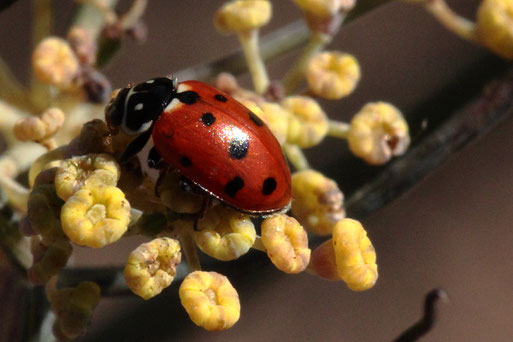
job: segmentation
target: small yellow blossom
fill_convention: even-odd
[[[58,195],[61,199],[66,200],[70,197],[83,186],[97,184],[115,186],[120,176],[120,168],[115,159],[111,155],[105,154],[88,154],[88,155],[72,157],[63,161],[57,172],[55,179],[55,185]]]
[[[56,317],[56,321],[53,329],[61,336],[71,340],[83,333],[89,324],[94,310],[100,299],[101,292],[99,287],[96,283],[90,282],[82,282],[75,288],[69,288],[57,289],[57,277],[53,277],[46,285],[46,291],[47,297],[51,305]]]
[[[69,88],[73,81],[78,75],[80,70],[78,61],[69,44],[65,40],[55,37],[49,37],[39,43],[36,47],[33,53],[32,60],[33,69],[36,76],[44,83],[63,89]]]
[[[21,141],[41,141],[52,137],[63,125],[65,117],[64,113],[58,108],[52,107],[43,112],[40,117],[29,117],[18,120],[13,128],[16,138]]]
[[[295,172],[292,176],[292,193],[294,198],[291,209],[294,216],[310,231],[319,235],[327,235],[331,234],[334,226],[337,222],[345,217],[345,212],[343,206],[343,194],[334,181],[326,177],[320,172],[311,169]]]
[[[349,288],[355,291],[361,291],[369,289],[373,287],[378,277],[378,273],[376,261],[376,253],[373,246],[360,222],[352,219],[345,219],[337,223],[334,229],[332,241],[336,257],[336,263],[339,275],[346,283]]]
[[[390,104],[382,102],[366,104],[352,119],[347,137],[350,149],[357,156],[364,159],[368,164],[379,165],[384,164],[394,156],[402,155],[407,149],[410,143],[409,129],[407,123],[401,113],[397,108]]]
[[[302,148],[312,147],[320,143],[328,132],[328,118],[318,103],[310,97],[300,96],[291,96],[284,99],[281,103],[282,107],[291,113],[289,117],[289,124],[287,140],[288,143],[297,145]]]
[[[126,231],[130,218],[130,205],[126,199],[124,194],[119,188],[112,186],[94,186],[90,187],[84,186],[68,199],[62,208],[61,213],[61,220],[64,233],[76,244],[96,248],[103,247],[118,240]]]
[[[272,9],[270,1],[266,0],[236,0],[227,2],[216,12],[214,20],[215,25],[218,30],[225,33],[240,32],[250,31],[251,30],[256,29],[268,23],[272,13]]]
[[[310,89],[317,95],[325,99],[336,100],[346,96],[353,92],[360,78],[360,68],[357,59],[353,56],[348,54],[335,51],[333,52],[322,52],[310,59],[306,71],[306,76]]]
[[[229,329],[237,322],[240,316],[240,304],[237,292],[226,277],[216,272],[210,272],[196,271],[186,276],[179,289],[179,296],[182,304],[191,319],[196,325],[200,326],[209,331],[217,331]]]
[[[256,233],[254,226],[249,216],[228,208],[219,205],[212,208],[208,211],[203,219],[198,222],[198,226],[199,230],[195,232],[195,241],[198,247],[206,254],[219,260],[227,261],[236,259],[247,253],[255,241]]]
[[[311,13],[319,17],[330,17],[336,15],[340,11],[347,11],[351,9],[355,4],[356,0],[294,0],[297,5],[304,11]]]
[[[64,268],[72,252],[72,246],[67,240],[61,239],[58,240],[47,247],[42,244],[37,237],[34,243],[38,244],[37,248],[41,248],[42,252],[34,253],[33,251],[34,259],[34,264],[28,269],[27,274],[30,281],[34,284],[44,284],[52,277],[57,274],[60,270]],[[40,257],[36,258],[36,254],[42,254]]]
[[[309,262],[311,251],[308,247],[308,238],[306,232],[297,220],[284,214],[278,214],[265,219],[261,226],[262,242],[270,259],[277,268],[286,273],[300,273],[307,267]]]
[[[311,271],[321,277],[328,280],[341,280],[337,270],[335,250],[334,251],[332,239],[329,239],[315,249],[313,250],[308,268]]]
[[[513,60],[513,1],[509,0],[483,0],[477,12],[477,23],[476,34],[479,41],[497,54],[507,59]]]
[[[181,256],[180,245],[178,241],[173,239],[164,237],[155,239],[150,242],[142,244],[131,253],[126,264],[124,271],[125,280],[129,288],[136,294],[146,300],[158,295],[161,291],[169,286],[176,275],[176,268],[181,260]]]
[[[264,102],[259,105],[262,111],[259,115],[268,126],[275,136],[280,144],[282,145],[286,142],[288,133],[289,122],[290,118],[289,119],[290,114],[287,110],[283,109],[279,104],[270,102]]]
[[[158,192],[162,203],[174,212],[184,214],[194,214],[200,211],[202,204],[202,197],[190,191],[184,189],[180,174],[173,172],[168,172],[163,178],[158,187]]]

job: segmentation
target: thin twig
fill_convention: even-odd
[[[442,289],[434,289],[427,294],[425,299],[424,308],[424,315],[419,321],[409,328],[398,337],[394,342],[409,342],[416,341],[423,336],[429,332],[433,327],[436,322],[438,317],[437,305],[440,300],[447,301],[448,298],[446,292]]]

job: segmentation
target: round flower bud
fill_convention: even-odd
[[[198,247],[206,254],[219,260],[225,261],[234,260],[247,253],[255,241],[256,233],[254,226],[249,216],[225,207],[219,205],[212,208],[208,211],[203,219],[198,222],[198,231],[195,232],[195,241]]]
[[[269,22],[272,12],[271,3],[267,0],[237,0],[227,2],[215,13],[214,23],[216,27],[220,32],[229,33],[234,33],[244,32],[259,28]]]
[[[507,59],[513,60],[513,2],[510,0],[483,0],[477,12],[477,21],[476,36],[479,41],[497,54]]]
[[[84,186],[70,197],[63,206],[61,212],[61,216],[62,228],[65,234],[75,243],[79,245],[97,248],[103,247],[116,241],[126,232],[128,224],[130,221],[130,205],[126,199],[124,194],[119,188],[112,186]]]
[[[379,165],[386,163],[394,156],[402,155],[407,149],[410,143],[409,129],[407,123],[401,113],[397,108],[390,104],[382,102],[366,104],[352,119],[347,137],[350,150],[357,156],[364,159],[368,164]]]
[[[57,274],[60,270],[64,268],[72,252],[72,246],[67,240],[59,239],[46,248],[40,241],[39,243],[41,250],[34,254],[34,264],[28,269],[27,274],[30,281],[34,284],[44,284],[52,277]]]
[[[296,172],[292,176],[292,193],[294,198],[291,208],[293,215],[310,231],[319,235],[327,235],[331,234],[334,226],[337,222],[345,217],[345,212],[343,206],[343,194],[334,181],[326,177],[322,173],[312,170],[305,170]]]
[[[315,249],[312,253],[309,266],[308,267],[309,271],[311,271],[321,277],[328,280],[340,280],[340,277],[338,273],[336,262],[336,257],[333,245],[332,239],[329,239]]]
[[[337,100],[348,95],[353,92],[360,78],[360,68],[357,59],[351,55],[338,52],[322,52],[313,57],[308,63],[306,71],[306,77],[310,88],[316,95],[326,99]]]
[[[229,329],[237,322],[240,316],[240,304],[237,292],[226,277],[216,272],[210,272],[196,271],[186,276],[179,288],[179,296],[182,304],[191,319],[196,325],[200,326],[209,331],[217,331]]]
[[[41,141],[52,137],[63,125],[65,118],[64,112],[58,108],[53,107],[48,109],[42,113],[40,117],[29,117],[18,120],[13,128],[16,138],[21,141]]]
[[[309,97],[301,96],[291,96],[284,99],[281,103],[282,107],[291,113],[289,119],[287,141],[288,143],[297,145],[302,148],[312,147],[320,143],[328,132],[328,118],[322,109],[316,101]]]
[[[176,267],[181,261],[181,256],[180,245],[178,241],[173,239],[164,237],[155,239],[151,242],[142,244],[131,253],[126,264],[124,271],[125,280],[129,288],[136,294],[146,300],[158,295],[161,291],[169,286],[176,275]]]
[[[120,168],[115,159],[111,155],[105,154],[89,154],[87,155],[74,157],[64,160],[58,170],[55,177],[55,187],[58,195],[61,199],[66,200],[72,196],[76,192],[85,185],[97,184],[115,186],[120,176]]]
[[[261,116],[259,113],[259,116],[269,127],[273,133],[281,146],[286,142],[287,138],[289,122],[290,118],[289,119],[290,114],[287,110],[283,109],[279,104],[270,102],[264,102],[259,105],[261,109]]]
[[[67,41],[56,37],[49,37],[40,42],[36,47],[33,53],[32,60],[32,64],[35,75],[44,83],[55,86],[61,89],[65,89],[69,88],[75,78],[78,76],[80,69],[78,61],[70,46]]]
[[[308,238],[306,232],[297,220],[284,214],[279,214],[267,218],[263,221],[261,226],[262,242],[267,252],[268,256],[276,267],[282,271],[289,274],[302,272],[308,265],[310,258],[311,251],[308,247]]]
[[[377,280],[378,274],[376,260],[376,253],[365,231],[360,222],[350,219],[344,219],[337,223],[334,229],[332,238],[336,259],[336,263],[339,276],[347,285],[351,289],[355,291],[362,291],[372,288]]]
[[[340,11],[347,11],[351,9],[355,4],[356,0],[294,0],[297,5],[304,11],[312,14],[319,17],[330,17],[336,15]]]

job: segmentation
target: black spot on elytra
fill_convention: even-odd
[[[186,91],[177,94],[177,99],[178,97],[179,101],[185,104],[190,105],[195,104],[199,97],[200,97],[198,93],[193,91]]]
[[[210,126],[215,122],[216,118],[212,113],[208,112],[205,113],[204,112],[201,118],[202,123],[206,126]]]
[[[248,139],[236,137],[231,140],[229,148],[229,154],[232,159],[240,159],[244,158],[247,154],[249,146],[249,142]]]
[[[226,102],[227,100],[227,98],[221,94],[217,94],[213,97],[218,101],[222,102]]]
[[[262,193],[265,195],[269,195],[273,193],[276,188],[277,184],[275,179],[272,177],[268,177],[270,178],[265,179],[264,184],[263,182]]]
[[[180,164],[185,167],[190,167],[192,165],[192,161],[188,157],[184,156],[180,158]]]
[[[251,120],[258,126],[263,126],[264,124],[264,122],[255,114],[251,111],[248,112],[248,113]]]
[[[235,197],[236,193],[244,187],[244,181],[239,177],[237,176],[227,183],[224,189],[226,193],[227,194],[231,197]]]

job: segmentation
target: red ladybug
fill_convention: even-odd
[[[291,183],[290,172],[279,143],[269,129],[259,117],[237,101],[225,93],[199,81],[187,81],[178,83],[175,77],[164,77],[152,79],[132,87],[122,89],[106,109],[106,120],[111,127],[120,127],[128,135],[140,135],[132,141],[122,155],[121,160],[126,160],[140,151],[152,135],[154,146],[148,156],[148,165],[153,166],[161,159],[209,194],[239,211],[255,215],[270,214],[288,209],[291,201]]]

